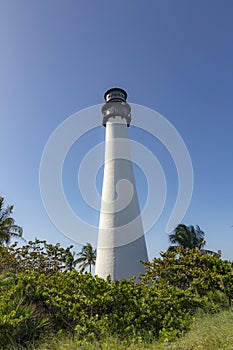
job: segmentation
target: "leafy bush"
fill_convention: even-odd
[[[212,297],[216,291],[222,292],[228,299],[226,303],[228,307],[233,297],[233,266],[232,262],[222,260],[219,256],[209,255],[202,251],[194,249],[187,249],[180,247],[176,247],[176,250],[161,253],[161,258],[156,258],[151,262],[145,262],[144,264],[147,269],[144,276],[142,276],[143,283],[150,283],[155,284],[161,280],[169,285],[185,290],[189,288],[198,294],[204,300],[208,300],[208,295],[213,302]]]
[[[19,343],[23,344],[40,336],[40,334],[49,328],[49,321],[45,314],[37,310],[36,306],[17,292],[17,285],[15,284],[16,280],[13,276],[1,275],[0,286],[0,345],[4,346],[10,343]]]

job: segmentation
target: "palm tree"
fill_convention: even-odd
[[[91,274],[91,269],[92,265],[95,265],[96,259],[96,249],[93,249],[92,245],[90,243],[86,243],[88,244],[84,245],[81,252],[77,254],[80,257],[76,260],[80,267],[82,273],[89,265],[89,271]]]
[[[172,244],[185,247],[186,248],[192,249],[196,248],[201,249],[205,244],[206,243],[204,239],[205,235],[205,234],[200,228],[197,224],[195,229],[195,227],[191,225],[187,226],[183,224],[179,224],[175,229],[173,233],[169,235],[169,239]],[[173,245],[169,248],[172,249]]]
[[[0,196],[0,244],[7,243],[5,244],[9,243],[11,238],[14,237],[19,237],[21,238],[23,233],[23,229],[19,226],[14,224],[14,220],[11,216],[13,209],[13,205],[9,206],[8,206],[4,208],[4,198]]]
[[[66,252],[65,267],[65,272],[69,271],[70,272],[74,269],[75,269],[76,266],[78,262],[79,261],[75,260],[75,252],[71,252],[70,250]]]

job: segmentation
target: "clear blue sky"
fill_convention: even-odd
[[[128,92],[130,102],[147,106],[161,113],[175,126],[185,141],[192,159],[194,170],[194,191],[189,209],[183,220],[185,224],[198,224],[206,232],[207,248],[213,250],[221,249],[225,259],[233,259],[233,166],[232,158],[233,146],[233,0],[184,0],[112,1],[50,0],[46,1],[16,0],[1,0],[0,5],[0,112],[1,146],[0,195],[4,196],[7,203],[15,205],[14,214],[17,223],[24,227],[24,235],[27,240],[37,237],[53,243],[58,242],[65,246],[73,243],[55,229],[43,208],[39,187],[39,164],[44,147],[52,131],[70,115],[84,108],[103,102],[103,94],[109,87],[120,86]],[[146,236],[150,258],[168,248],[168,239],[165,228],[168,217],[166,213],[171,209],[177,187],[176,174],[166,153],[161,151],[158,156],[168,179],[168,189],[167,208],[156,225]],[[67,159],[67,166],[64,170],[64,187],[71,202],[75,207],[76,154],[78,160],[80,147],[76,146]],[[149,142],[146,135],[134,133],[132,128],[132,137],[139,138],[145,145]],[[104,127],[97,129],[96,139],[102,140],[104,136]],[[141,205],[144,200],[143,194],[139,191]],[[142,174],[138,173],[138,184]],[[93,141],[91,137],[84,142]],[[76,243],[76,250],[81,248]]]

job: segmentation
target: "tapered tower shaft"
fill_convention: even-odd
[[[102,193],[102,197],[99,227],[96,268],[96,275],[105,278],[110,275],[112,279],[119,279],[124,278],[129,279],[133,276],[143,272],[144,268],[140,261],[148,259],[136,188],[133,170],[130,153],[130,147],[127,128],[130,124],[131,118],[130,112],[131,108],[126,102],[127,93],[121,89],[115,88],[108,90],[105,94],[106,104],[102,107],[103,117],[103,125],[106,126],[105,155],[104,173]]]

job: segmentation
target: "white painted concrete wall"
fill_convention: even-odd
[[[105,162],[100,219],[99,224],[99,233],[95,274],[101,277],[106,278],[109,274],[112,280],[124,278],[129,279],[133,276],[144,272],[144,268],[139,260],[147,260],[148,258],[140,213],[131,159],[126,120],[120,117],[112,117],[106,122]]]

